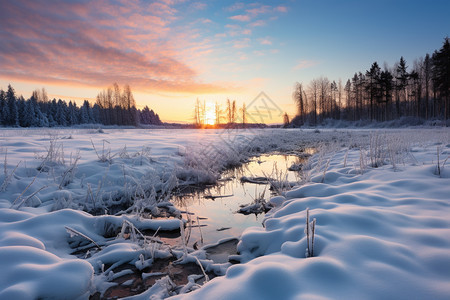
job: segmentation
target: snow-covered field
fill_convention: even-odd
[[[0,133],[0,267],[0,299],[27,299],[40,298],[87,299],[92,293],[105,291],[112,279],[122,275],[113,272],[114,268],[126,262],[146,271],[155,259],[175,256],[180,262],[197,262],[208,272],[226,275],[212,280],[199,289],[192,276],[189,284],[182,288],[174,287],[169,277],[163,277],[140,298],[147,299],[152,295],[157,298],[198,289],[177,297],[197,299],[292,299],[352,298],[357,299],[446,299],[450,293],[450,171],[446,160],[450,153],[450,130],[443,128],[392,130],[247,130],[237,131],[208,130],[66,129],[43,131],[35,130],[2,129]],[[320,152],[312,157],[304,170],[304,184],[270,200],[276,207],[266,215],[264,227],[252,227],[245,231],[238,245],[239,255],[233,258],[243,263],[233,266],[229,263],[216,264],[208,259],[205,249],[172,248],[140,233],[145,230],[169,230],[183,228],[184,219],[151,219],[142,217],[148,211],[155,213],[162,207],[171,208],[167,200],[174,189],[181,184],[213,182],[224,168],[242,163],[251,156],[266,152],[298,153],[310,145],[318,147]],[[307,240],[305,232],[306,208],[315,220],[314,257],[306,257]]]

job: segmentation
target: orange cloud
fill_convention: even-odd
[[[3,2],[0,14],[0,59],[1,63],[0,77],[10,80],[15,79],[25,81],[54,84],[66,84],[96,87],[105,87],[113,82],[128,83],[136,90],[190,93],[224,92],[228,87],[199,82],[197,71],[185,63],[181,51],[177,48],[179,35],[173,32],[171,25],[177,18],[177,10],[172,6],[178,1],[162,0],[144,4],[136,0],[129,1],[119,0],[114,2],[105,0],[92,2],[78,1],[56,2],[51,5],[44,5],[39,1],[16,0]]]

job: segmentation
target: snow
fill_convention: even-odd
[[[93,274],[92,266],[87,262],[80,260],[64,260],[42,249],[27,245],[15,246],[6,246],[2,244],[0,248],[0,263],[2,270],[0,277],[0,299],[26,299],[41,298],[80,299],[89,297],[91,281]]]
[[[311,182],[285,193],[283,202],[266,215],[265,228],[250,227],[243,233],[238,248],[242,264],[231,266],[224,277],[216,278],[195,292],[179,297],[185,299],[209,299],[214,297],[221,299],[376,299],[447,299],[450,294],[450,220],[448,216],[450,212],[450,172],[446,167],[440,176],[436,175],[437,147],[441,147],[441,152],[448,153],[448,132],[441,137],[447,141],[443,144],[429,141],[427,136],[418,134],[423,140],[407,157],[397,157],[404,162],[394,168],[392,163],[376,168],[367,167],[361,171],[359,161],[361,154],[359,149],[332,151],[320,158],[318,154],[311,159]],[[305,258],[306,240],[304,230],[307,207],[311,216],[317,219],[315,242],[315,257]],[[318,165],[321,158],[323,165],[328,164],[325,175]],[[278,203],[283,199],[277,196],[272,202]]]
[[[166,257],[173,253],[182,261],[198,262],[207,270],[226,275],[212,279],[201,288],[192,280],[181,292],[195,291],[174,297],[186,299],[256,299],[328,299],[345,298],[446,299],[450,293],[450,202],[450,171],[447,160],[450,150],[450,130],[444,128],[394,130],[324,129],[320,131],[291,129],[239,130],[228,132],[216,130],[58,129],[49,130],[43,134],[40,130],[2,129],[0,133],[0,260],[0,299],[56,298],[61,299],[86,299],[95,292],[103,292],[110,286],[114,267],[124,263],[136,266],[151,264],[153,258]],[[215,181],[225,167],[240,164],[252,156],[267,152],[296,153],[312,146],[320,149],[304,166],[303,183],[269,200],[274,209],[266,214],[263,227],[250,227],[242,234],[238,245],[239,255],[232,256],[242,264],[216,263],[206,258],[207,246],[197,251],[190,249],[169,249],[167,245],[139,238],[143,230],[178,230],[184,220],[143,218],[144,209],[157,210],[163,206],[170,207],[167,201],[171,191],[178,184]],[[174,295],[176,290],[170,278],[164,277],[148,290],[134,299],[162,298]],[[308,207],[311,219],[316,218],[314,257],[306,257],[305,219]],[[128,205],[132,207],[118,215],[111,215]],[[128,239],[124,234],[126,226],[133,232]],[[89,249],[88,253],[76,254],[81,249]]]

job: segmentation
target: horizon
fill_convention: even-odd
[[[434,1],[431,6],[424,1],[380,1],[373,3],[323,1],[319,3],[308,3],[301,1],[262,1],[258,3],[236,2],[153,1],[149,3],[140,1],[126,2],[60,1],[49,7],[37,1],[4,2],[0,13],[1,37],[0,54],[0,88],[5,90],[10,83],[18,93],[27,97],[33,90],[45,87],[50,99],[75,100],[79,105],[84,99],[95,102],[96,95],[116,81],[119,85],[130,84],[139,109],[149,105],[165,122],[192,123],[196,98],[209,103],[225,103],[226,99],[236,100],[239,107],[250,102],[263,90],[287,115],[294,116],[296,111],[292,96],[295,82],[307,83],[316,77],[325,76],[332,80],[348,80],[355,72],[368,70],[373,62],[391,67],[403,56],[411,68],[414,60],[441,47],[445,37],[449,36],[450,21],[447,15],[450,5],[447,1]],[[267,123],[282,123],[281,117]]]

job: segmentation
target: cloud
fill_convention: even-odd
[[[230,30],[226,31],[228,32],[221,35],[220,34],[216,34],[216,37],[223,37],[228,36],[232,37],[246,35],[251,35],[253,30],[246,28],[243,29],[240,25],[234,24],[227,24],[226,23],[225,28]]]
[[[243,9],[245,7],[244,3],[240,2],[237,2],[230,6],[225,8],[226,11],[232,12]]]
[[[262,20],[258,20],[256,21],[251,23],[250,26],[252,27],[256,27],[265,26],[266,24],[266,22]]]
[[[259,41],[261,45],[272,45],[272,41],[267,37],[265,38],[261,38],[257,41]]]
[[[250,16],[248,15],[237,15],[229,17],[230,19],[239,21],[243,22],[247,22],[250,21]]]
[[[245,11],[245,14],[240,14],[229,17],[229,19],[242,22],[249,22],[253,20],[260,15],[278,13],[287,13],[287,6],[279,6],[273,7],[268,5],[264,5],[257,3],[250,3]],[[245,9],[244,8],[246,6],[241,3],[240,2],[239,6],[231,6],[237,9],[228,9],[228,11],[235,12],[233,11]]]
[[[83,0],[73,1],[59,1],[48,5],[42,0],[17,0],[2,2],[0,13],[0,59],[1,63],[0,77],[11,80],[15,79],[19,80],[51,84],[61,84],[100,87],[105,87],[116,81],[121,84],[128,83],[139,91],[157,91],[199,93],[224,91],[225,87],[199,82],[197,71],[185,63],[184,52],[193,52],[195,44],[181,43],[182,36],[173,30],[172,23],[177,20],[178,10],[173,6],[180,1],[160,0],[149,3],[136,0],[127,1],[123,0],[112,1],[104,0],[91,2]],[[202,49],[196,49],[203,54],[210,50],[208,46],[202,45]],[[192,47],[181,51],[176,47],[181,44]]]
[[[286,13],[288,10],[286,6],[276,6],[274,10],[278,12]]]
[[[250,38],[242,38],[244,39],[235,40],[234,43],[234,48],[240,49],[249,47],[251,42]]]
[[[309,68],[315,66],[319,64],[318,62],[311,60],[300,60],[293,68],[293,70],[297,70]]]
[[[192,3],[190,7],[194,10],[204,10],[207,6],[207,4],[205,3],[199,2],[195,2],[193,3]]]
[[[255,50],[254,52],[253,50],[253,54],[257,56],[263,56],[267,54],[263,51],[259,50]]]
[[[269,12],[271,11],[271,7],[267,5],[262,5],[257,7],[245,10],[252,16],[256,16],[260,14],[264,14]]]

